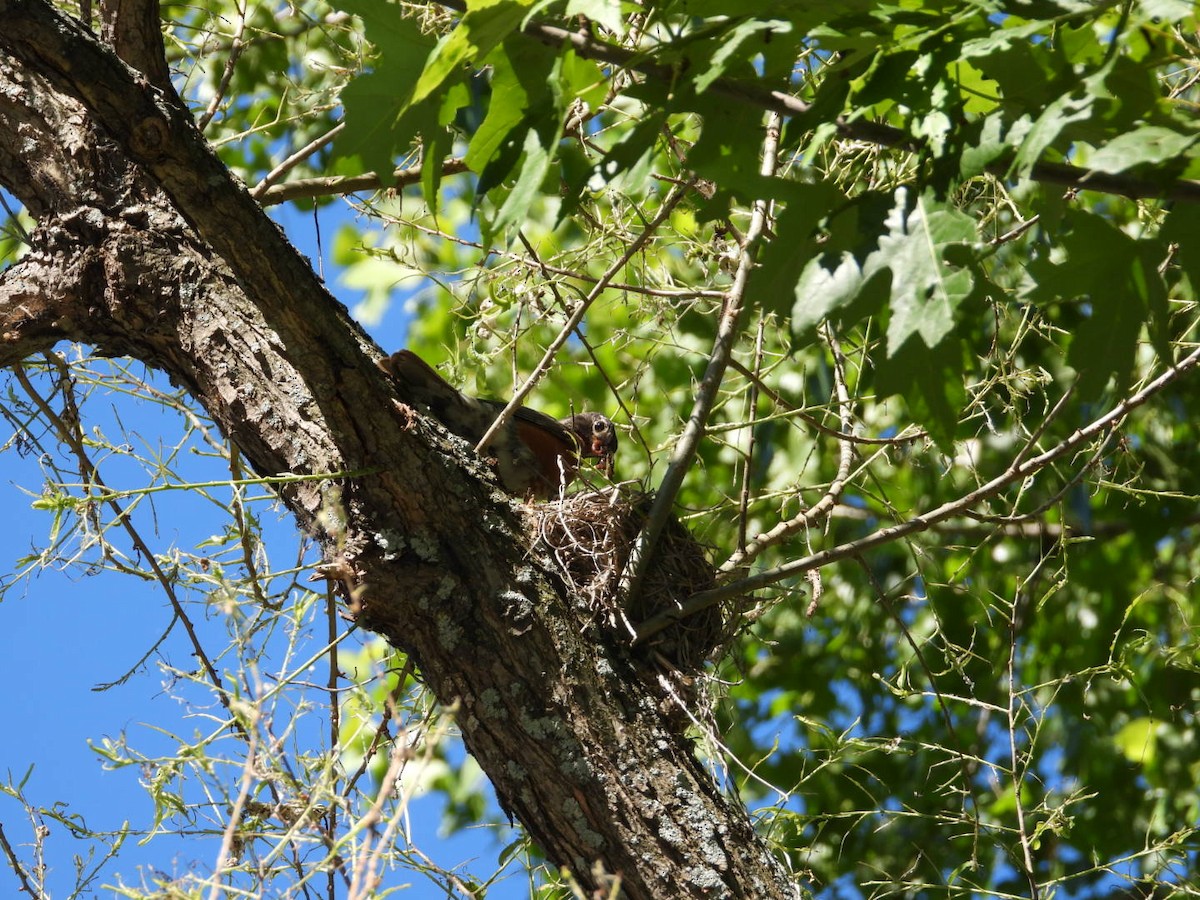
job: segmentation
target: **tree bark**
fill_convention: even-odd
[[[40,0],[0,0],[0,181],[39,220],[30,253],[0,276],[0,365],[12,365],[63,340],[86,342],[109,354],[133,356],[161,369],[195,395],[260,474],[327,475],[278,488],[303,530],[312,533],[361,586],[360,622],[411,654],[440,702],[456,705],[465,743],[493,782],[501,804],[523,823],[553,862],[567,866],[591,889],[617,874],[629,898],[790,897],[798,893],[787,874],[755,832],[745,809],[722,794],[661,709],[662,693],[622,646],[606,646],[585,635],[582,612],[550,560],[531,551],[531,530],[522,506],[499,492],[485,465],[435,425],[388,401],[391,389],[373,363],[381,354],[204,142],[174,94],[155,87],[80,26]]]

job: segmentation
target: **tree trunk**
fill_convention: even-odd
[[[297,520],[360,585],[359,621],[410,653],[442,704],[456,704],[464,741],[492,781],[501,803],[524,824],[549,857],[594,889],[616,874],[632,898],[783,897],[797,893],[785,871],[754,832],[745,810],[722,795],[660,708],[661,692],[620,646],[604,646],[584,634],[577,609],[552,561],[530,551],[531,533],[523,507],[498,491],[488,469],[435,426],[388,401],[389,386],[372,362],[381,354],[208,147],[171,91],[156,88],[80,26],[39,0],[0,0],[0,180],[38,219],[32,251],[0,277],[0,365],[11,365],[62,340],[86,342],[109,354],[133,356],[161,369],[195,395],[260,474],[327,475],[278,488]]]

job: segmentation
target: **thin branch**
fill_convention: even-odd
[[[778,523],[768,531],[761,534],[733,554],[718,569],[719,573],[730,572],[744,567],[768,548],[778,545],[799,531],[807,528],[820,519],[829,515],[837,504],[846,486],[853,461],[853,448],[850,440],[839,440],[839,461],[837,473],[823,495],[815,504],[788,520]],[[822,330],[834,356],[834,381],[842,433],[849,434],[853,426],[852,406],[845,380],[845,361],[840,344],[827,326]]]
[[[753,425],[760,391],[758,375],[762,362],[765,327],[765,319],[760,319],[756,331],[754,358],[754,370],[755,376],[751,381],[746,404],[747,409],[746,420],[747,443],[743,458],[742,475],[739,502],[737,552],[743,552],[746,546],[753,467],[755,456],[755,429]]]
[[[325,196],[336,196],[387,189],[398,189],[421,183],[421,165],[396,168],[392,174],[393,183],[389,185],[376,172],[353,176],[334,176],[296,180],[277,185],[262,186],[269,183],[270,173],[254,190],[253,196],[265,207],[297,199],[309,199]],[[442,176],[458,175],[468,170],[462,158],[449,158],[442,163]],[[324,137],[334,137],[336,127]],[[298,151],[296,155],[303,153],[308,147]]]
[[[220,882],[222,875],[237,864],[232,852],[235,835],[241,823],[247,802],[256,782],[257,748],[257,729],[249,733],[247,752],[241,775],[239,792],[231,809],[229,819],[224,830],[210,889],[208,900],[218,900],[223,892]]]
[[[156,556],[131,523],[128,511],[111,498],[97,501],[105,503],[114,513],[114,522],[119,522],[134,546],[147,562],[171,604],[175,617],[183,623],[197,660],[201,663],[216,692],[221,703],[230,714],[230,724],[239,734],[248,739],[248,735],[233,711],[229,693],[203,646],[174,589],[174,585],[160,566]],[[109,490],[87,452],[77,415],[72,416],[73,422],[69,424],[48,404],[27,377],[20,366],[11,370],[28,395],[80,463],[86,483],[97,486],[105,493]],[[52,354],[48,354],[48,361],[63,370],[64,397],[68,394],[69,375],[65,373],[65,364]]]
[[[265,608],[276,610],[281,609],[282,601],[274,603],[267,598],[263,590],[255,559],[255,544],[245,516],[243,488],[239,486],[232,488],[230,506],[238,536],[238,542],[242,552],[242,563],[245,569],[247,578],[256,602]],[[231,477],[235,482],[243,477],[239,453],[235,445],[229,444],[228,459]]]
[[[1107,430],[1115,427],[1134,410],[1200,364],[1199,348],[1108,412],[1075,432],[1052,448],[1024,462],[1009,466],[1004,472],[968,494],[900,524],[884,527],[860,539],[789,562],[775,568],[695,594],[678,609],[650,617],[637,628],[637,641],[643,641],[674,623],[725,599],[748,593],[792,577],[929,529],[936,524],[964,512],[1013,483],[1023,480]]]
[[[610,281],[644,246],[668,217],[690,188],[692,181],[687,186],[675,188],[664,200],[661,208],[652,220],[630,244],[622,255],[613,262],[585,297],[581,300],[544,353],[542,359],[499,414],[477,444],[476,452],[481,453],[522,403],[553,363],[554,357],[582,321],[587,311],[600,294],[610,286]]]
[[[1017,824],[1017,834],[1022,853],[1021,866],[1030,890],[1030,900],[1039,900],[1039,890],[1025,817],[1020,771],[1022,767],[1016,739],[1016,709],[1015,664],[1017,652],[1017,637],[1018,621],[1016,606],[1018,600],[1014,599],[1009,631],[1009,651],[1007,663],[1007,681],[1008,703],[1006,711],[1010,758],[1010,769]]]
[[[1013,517],[987,516],[971,513],[968,518],[947,520],[931,525],[929,531],[970,540],[995,535],[1006,538],[1024,540],[1047,540],[1058,542],[1065,540],[1115,537],[1128,533],[1142,526],[1127,520],[1116,520],[1092,522],[1086,528],[1068,524],[1038,520],[1031,513]],[[836,518],[861,522],[875,517],[875,513],[858,506],[838,505],[831,515]],[[1200,524],[1200,513],[1180,518],[1174,523],[1178,528],[1185,529]]]
[[[910,628],[881,584],[868,562],[861,555],[854,558],[863,570],[878,600],[885,608],[904,637],[930,685],[947,732],[951,737],[954,745],[953,750],[959,762],[963,792],[974,811],[973,822],[972,861],[977,863],[979,840],[979,807],[972,789],[973,785],[970,762],[964,747],[966,746],[959,736],[946,699],[939,687],[933,669],[930,665],[921,646],[914,637]]]
[[[327,685],[329,696],[329,747],[332,758],[336,761],[341,743],[341,706],[338,694],[338,683],[341,673],[338,661],[338,633],[339,629],[338,604],[332,582],[327,582],[325,597],[327,634],[329,649],[329,669]],[[344,862],[336,850],[336,838],[338,823],[338,804],[330,801],[328,817],[322,832],[332,860],[327,872],[327,896],[333,899],[336,895],[336,873],[345,869]],[[338,791],[338,780],[343,770],[342,766],[332,765],[331,770],[333,780],[330,789],[335,796]]]
[[[539,259],[531,260],[522,254],[497,248],[428,226],[414,220],[392,219],[395,223],[420,231],[425,234],[463,246],[480,250],[488,255],[511,261],[530,268],[536,268],[543,274],[552,273],[590,284],[597,284],[602,279],[583,271],[554,265]],[[610,281],[607,286],[610,290],[671,299],[687,299],[700,298],[723,299],[727,291],[711,289],[670,289],[654,288],[622,282]]]
[[[354,826],[352,833],[367,832],[363,840],[359,858],[355,865],[353,880],[347,895],[348,900],[354,900],[373,895],[381,879],[376,873],[384,853],[394,846],[399,821],[406,814],[415,795],[424,780],[418,776],[401,779],[405,766],[414,759],[413,744],[398,739],[392,751],[390,764],[372,806]],[[417,764],[423,767],[429,765],[437,748],[448,732],[448,722],[457,709],[447,709],[432,732],[426,732],[424,749]],[[395,796],[396,807],[388,819],[383,835],[371,847],[371,836],[376,835],[378,825],[383,819],[383,810],[387,801]]]
[[[348,800],[357,783],[369,768],[382,742],[391,739],[389,727],[396,710],[400,708],[402,696],[407,686],[407,682],[414,670],[414,664],[411,658],[407,658],[398,676],[397,683],[389,694],[384,705],[381,720],[369,745],[363,754],[358,768],[353,775],[348,778],[340,795],[343,800]]]
[[[631,432],[649,455],[650,451],[636,423],[635,418],[618,389],[599,361],[593,347],[582,330],[577,327],[574,333],[576,338],[588,354],[621,411],[630,423]],[[554,279],[550,277],[549,269],[522,229],[518,229],[518,236],[532,259],[541,272],[547,286],[560,310],[568,312],[570,307]],[[571,413],[578,411],[572,408]]]
[[[751,371],[736,359],[731,359],[729,366],[757,386],[760,391],[787,412],[771,418],[788,417],[797,417],[819,432],[843,442],[867,445],[900,445],[928,438],[927,432],[908,425],[901,434],[890,438],[868,437],[834,429],[826,425],[817,417],[798,409],[793,409],[787,400],[763,381],[761,376]]]
[[[370,848],[370,835],[374,834],[376,825],[383,819],[382,813],[384,805],[393,794],[398,778],[411,756],[411,751],[408,746],[397,743],[392,752],[388,768],[380,784],[374,801],[372,805],[356,826],[356,830],[360,829],[369,832],[364,839],[361,858],[356,864],[348,895],[353,900],[373,892],[377,885],[375,881],[374,866],[377,861],[376,853]],[[400,805],[397,812],[402,811],[404,807]]]
[[[37,900],[43,896],[40,890],[36,889],[29,882],[25,868],[16,854],[3,830],[3,824],[0,822],[0,845],[21,885],[20,891]]]
[[[196,126],[200,132],[204,132],[215,116],[225,96],[236,69],[236,65],[246,47],[243,37],[247,23],[246,9],[240,2],[237,6],[238,20],[236,31],[231,42],[221,79],[214,94],[205,110],[197,121]]]
[[[331,143],[345,128],[345,121],[339,123],[327,132],[311,141],[285,159],[271,170],[267,174],[251,191],[251,196],[259,200],[277,180],[301,162]]]
[[[621,578],[620,592],[624,598],[623,607],[637,595],[659,537],[669,517],[676,498],[706,430],[707,422],[725,375],[747,306],[745,292],[749,276],[754,267],[759,240],[765,231],[770,212],[770,201],[760,199],[755,201],[745,242],[741,250],[738,268],[726,298],[713,348],[688,421],[671,457],[644,525],[631,551]],[[775,172],[781,121],[776,113],[768,116],[760,172],[769,177]]]

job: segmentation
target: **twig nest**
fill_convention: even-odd
[[[604,491],[580,493],[536,508],[539,542],[555,557],[572,592],[584,602],[594,621],[610,632],[616,642],[631,643],[639,624],[660,613],[678,610],[691,595],[715,586],[714,570],[704,549],[674,517],[664,528],[653,554],[640,593],[624,606],[618,599],[621,575],[647,514],[652,496],[642,492],[622,494],[615,487]],[[697,671],[731,636],[729,610],[717,604],[682,619],[639,646],[648,658],[658,655],[683,672]]]

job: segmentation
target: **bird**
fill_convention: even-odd
[[[615,427],[609,418],[599,413],[583,412],[558,420],[531,408],[520,406],[484,449],[486,454],[496,459],[500,482],[510,494],[543,501],[557,495],[576,478],[581,458],[596,459],[599,470],[611,478],[618,439]],[[379,360],[378,365],[396,384],[401,399],[422,405],[451,432],[476,446],[506,404],[500,401],[469,396],[451,385],[431,366],[413,351],[403,349]]]

